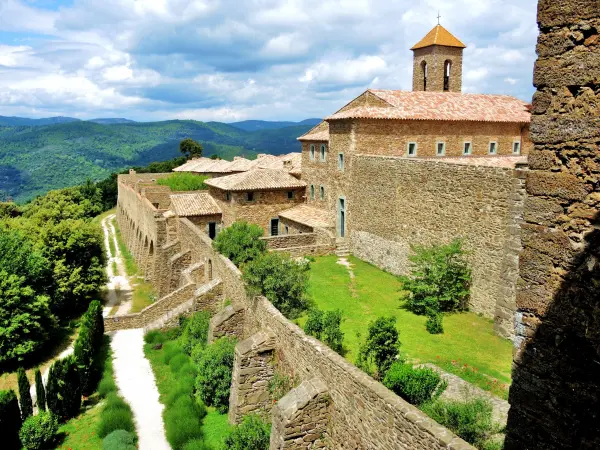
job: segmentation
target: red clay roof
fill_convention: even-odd
[[[280,217],[299,223],[306,225],[313,228],[316,227],[326,228],[333,227],[334,224],[330,217],[329,213],[325,210],[309,206],[305,204],[302,204],[279,213]]]
[[[466,45],[464,44],[447,30],[442,26],[438,24],[420,41],[411,48],[411,50],[414,50],[434,45],[446,46],[451,47],[466,48]]]
[[[362,106],[336,113],[326,118],[328,120],[357,118],[374,119],[432,120],[449,121],[504,122],[525,123],[530,123],[530,114],[527,103],[514,97],[501,95],[473,94],[468,94],[444,92],[422,92],[387,90],[368,90],[375,95],[388,103],[391,107],[378,107]]]
[[[213,215],[222,214],[221,210],[213,198],[207,192],[192,192],[194,193],[178,194],[174,194],[170,196],[171,202],[170,209],[176,213],[180,217]]]
[[[303,135],[296,139],[302,141],[324,141],[329,142],[329,123],[323,121]]]
[[[206,185],[227,191],[247,191],[270,190],[293,189],[301,188],[306,186],[305,182],[294,177],[286,171],[278,169],[253,169],[249,171],[224,176],[217,178],[212,178],[205,181]]]

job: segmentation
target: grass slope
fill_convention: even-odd
[[[337,263],[336,256],[318,257],[311,266],[310,283],[310,293],[319,308],[325,310],[342,309],[344,316],[342,330],[345,334],[344,343],[348,350],[346,358],[354,362],[358,351],[359,341],[358,332],[364,340],[369,322],[380,316],[396,316],[403,353],[410,358],[422,362],[432,362],[502,397],[506,397],[506,384],[510,383],[512,355],[512,346],[510,342],[495,335],[492,322],[473,313],[452,314],[444,317],[444,335],[430,335],[425,328],[425,317],[415,315],[403,308],[399,300],[401,285],[396,277],[354,257],[349,257],[356,278],[351,280],[347,268]],[[299,319],[302,326],[306,317]]]
[[[300,145],[296,138],[310,129],[311,125],[298,125],[271,130],[246,131],[223,123],[173,120],[163,122],[141,123],[112,123],[108,124],[80,121],[41,126],[0,126],[0,198],[11,196],[18,201],[24,201],[49,190],[82,183],[88,178],[98,180],[107,177],[110,173],[127,167],[146,165],[151,162],[167,160],[179,155],[178,146],[182,139],[190,137],[202,143],[205,155],[216,154],[222,158],[231,159],[239,154],[252,159],[260,152],[279,154],[300,150]]]

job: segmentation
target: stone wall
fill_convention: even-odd
[[[357,155],[354,159],[352,182],[353,188],[348,201],[348,209],[352,219],[351,249],[356,256],[396,274],[408,273],[409,265],[410,244],[425,245],[447,243],[456,238],[464,238],[469,257],[473,280],[470,303],[471,310],[495,318],[498,303],[514,309],[514,294],[504,288],[516,285],[516,270],[506,271],[506,260],[517,257],[519,249],[517,228],[519,215],[517,203],[525,201],[522,186],[523,172],[512,169],[452,164],[403,158]],[[505,311],[508,315],[501,321],[508,337],[512,332],[512,313]]]
[[[534,79],[537,90],[534,96],[531,134],[535,147],[529,157],[530,170],[526,181],[527,197],[522,230],[523,250],[521,254],[517,299],[517,333],[507,430],[506,449],[600,449],[600,238],[600,0],[540,0],[538,7],[539,34]]]

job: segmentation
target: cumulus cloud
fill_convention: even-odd
[[[0,102],[4,114],[39,116],[58,114],[88,117],[116,115],[141,120],[180,118],[227,121],[248,118],[277,119],[298,119],[327,116],[367,88],[411,89],[412,55],[408,49],[435,25],[439,6],[442,24],[467,44],[464,59],[464,88],[465,92],[502,93],[530,100],[533,90],[531,84],[536,35],[535,0],[459,0],[441,5],[431,0],[420,2],[373,0],[133,0],[0,0]]]

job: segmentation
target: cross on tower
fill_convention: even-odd
[[[440,24],[440,20],[441,16],[439,12],[439,9],[438,11],[438,15],[437,17],[438,21],[438,25]]]

